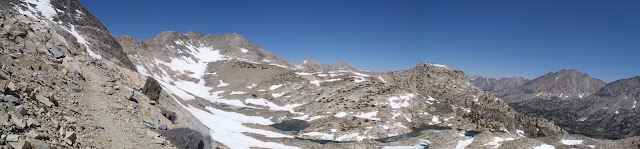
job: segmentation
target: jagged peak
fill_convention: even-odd
[[[335,70],[340,69],[355,71],[356,69],[347,63],[343,61],[339,61],[330,67]]]
[[[119,40],[132,41],[137,42],[137,40],[130,35],[123,35],[115,38]]]
[[[308,58],[299,63],[299,64],[304,65],[321,65],[320,62],[310,57],[308,57]]]
[[[445,65],[432,63],[424,62],[423,61],[420,65],[420,66],[425,67],[432,67],[447,68],[452,68],[450,67]]]

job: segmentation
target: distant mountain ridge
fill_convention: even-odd
[[[564,69],[554,73],[551,72],[528,82],[509,91],[502,95],[503,98],[508,101],[514,101],[527,100],[540,97],[550,97],[555,96],[563,99],[572,98],[582,98],[588,96],[603,87],[606,83],[598,79],[590,77],[589,75],[581,73],[573,69]]]
[[[356,71],[360,71],[343,61],[340,61],[335,64],[331,65],[326,64],[322,64],[316,60],[311,58],[312,57],[308,57],[308,58],[296,64],[296,68],[309,70],[310,71],[326,71],[339,70]]]
[[[470,78],[470,83],[482,90],[487,91],[493,93],[497,96],[500,96],[509,91],[525,83],[531,81],[529,80],[519,76],[508,78],[501,78],[498,80],[494,78],[490,78],[481,76],[473,76],[471,77]]]
[[[564,128],[570,131],[600,138],[619,138],[640,135],[640,125],[631,121],[640,121],[640,116],[637,115],[638,109],[636,108],[640,93],[640,76],[632,78],[618,80],[607,84],[600,80],[572,69],[564,69],[557,72],[546,74],[516,87],[501,94],[495,93],[507,101],[512,108],[521,113],[533,116],[543,117],[553,121]],[[490,78],[486,78],[479,76],[475,76],[470,80],[476,86],[485,90],[490,91],[497,80]]]

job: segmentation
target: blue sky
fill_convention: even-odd
[[[607,82],[640,75],[640,18],[640,1],[627,0],[607,1],[585,0],[481,0],[445,0],[406,0],[402,1],[336,0],[311,1],[307,0],[265,0],[180,1],[158,0],[151,1],[135,0],[79,0],[82,4],[104,24],[114,36],[130,35],[139,40],[152,38],[163,31],[194,32],[211,34],[240,33],[250,41],[262,46],[269,51],[295,63],[311,57],[323,63],[333,64],[339,61],[345,61],[359,69],[383,72],[411,68],[422,62],[429,62],[443,64],[462,70],[469,75],[480,75],[495,77],[523,76],[530,79],[566,68],[576,69]]]

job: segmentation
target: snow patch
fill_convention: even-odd
[[[441,122],[437,116],[433,116],[432,118],[432,122],[436,124],[442,123]]]
[[[539,146],[534,146],[534,149],[555,149],[555,147],[547,144],[543,144]]]
[[[341,112],[336,114],[333,116],[341,118],[346,116],[349,115],[345,112]]]
[[[38,19],[39,18],[35,16],[40,12],[44,18],[48,20],[53,22],[53,17],[57,15],[57,11],[55,10],[51,4],[50,0],[25,0],[24,2],[30,4],[23,5],[25,4],[21,5],[24,6],[28,9],[27,10],[17,9],[20,14],[23,14],[29,16],[33,18]],[[33,8],[32,5],[36,5]]]
[[[310,132],[306,133],[300,135],[307,136],[320,136],[320,139],[327,140],[333,140],[334,138],[334,134],[330,134],[318,132]]]
[[[276,93],[270,94],[275,98],[276,98],[280,97],[286,93],[287,92],[284,92],[280,93]]]
[[[314,85],[320,86],[320,82],[323,82],[318,80],[314,80],[309,82],[312,84],[316,84]]]
[[[433,102],[437,102],[440,103],[437,101],[438,100],[430,96],[428,96],[427,101],[424,101],[429,104],[433,104]]]
[[[513,138],[508,138],[494,137],[494,140],[493,141],[486,144],[484,144],[484,146],[488,146],[489,145],[493,146],[494,149],[499,148],[501,146],[500,142],[505,141],[516,140]]]
[[[410,105],[408,101],[412,99],[415,95],[411,93],[401,96],[395,96],[391,97],[388,99],[390,106],[394,109],[405,107],[408,107]]]
[[[310,73],[302,72],[295,72],[295,74],[303,76],[312,75]]]
[[[319,116],[314,116],[308,119],[307,121],[311,121],[325,117],[327,116],[321,115],[317,115]]]
[[[368,119],[375,120],[381,120],[378,118],[376,118],[376,114],[377,116],[378,111],[372,111],[374,112],[362,113],[358,115],[353,115],[356,117]]]
[[[294,110],[294,108],[304,104],[292,104],[288,105],[280,106],[274,103],[262,98],[256,99],[249,98],[244,101],[249,104],[258,105],[262,106],[269,107],[269,110],[282,111],[288,111],[291,113],[296,113]]]
[[[265,130],[247,127],[241,124],[248,123],[263,125],[270,125],[274,123],[262,117],[248,116],[233,112],[229,112],[209,107],[204,108],[208,111],[204,111],[193,107],[182,106],[191,113],[201,122],[210,129],[210,134],[213,140],[215,140],[231,148],[239,148],[246,149],[258,147],[259,148],[298,148],[272,142],[265,142],[246,135],[243,133],[249,133],[263,135],[269,138],[293,138],[293,136],[286,135]]]
[[[524,133],[525,135],[524,131],[517,129],[516,130],[516,134],[517,134],[522,137],[526,137],[525,136]]]
[[[569,145],[575,145],[582,144],[583,140],[567,140],[563,139],[560,141],[562,144]]]
[[[217,87],[224,87],[230,85],[226,83],[225,83],[221,80],[218,81],[220,82],[218,86],[217,84]]]
[[[430,65],[438,67],[444,67],[445,68],[449,66],[438,64],[431,64],[430,62]]]
[[[229,94],[232,95],[241,95],[246,93],[247,92],[237,91],[233,91]]]
[[[386,84],[386,82],[382,77],[382,76],[377,77],[380,79],[378,80],[380,80],[384,83]]]
[[[248,51],[248,50],[244,48],[240,48],[241,52],[243,53],[247,53]]]
[[[70,30],[63,27],[60,27],[64,30],[68,32],[75,37],[77,42],[84,45],[86,47],[87,51],[90,56],[95,58],[100,59],[102,58],[101,55],[98,54],[91,50],[87,44],[89,44],[84,37],[83,37],[75,30],[75,26],[71,25],[70,28]]]
[[[473,142],[474,138],[469,138],[471,139],[463,140],[459,140],[457,145],[456,145],[455,149],[463,149],[469,145]]]
[[[272,85],[268,88],[271,90],[274,90],[283,86],[283,84],[278,84],[276,85]]]

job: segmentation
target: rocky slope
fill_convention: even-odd
[[[490,92],[499,97],[511,90],[524,84],[525,83],[531,81],[529,80],[519,76],[508,78],[502,78],[498,80],[499,79],[485,77],[481,76],[471,76],[470,79],[471,84],[480,89],[484,91],[486,91]]]
[[[0,2],[0,45],[1,53],[0,90],[0,148],[173,148],[182,148],[181,144],[175,145],[170,143],[177,139],[159,134],[173,131],[173,121],[165,116],[173,110],[163,110],[175,104],[163,101],[150,79],[129,69],[134,68],[119,45],[100,23],[76,1],[60,0],[61,1],[33,0],[22,1],[8,0]]]
[[[126,56],[121,47],[115,39],[95,16],[90,13],[75,0],[26,0],[22,1],[18,0],[2,0],[0,4],[3,8],[13,8],[21,14],[42,21],[46,26],[51,27],[51,31],[58,32],[60,36],[73,42],[66,42],[66,48],[61,50],[77,50],[70,52],[88,54],[99,59],[102,58],[112,61],[125,68],[134,69],[133,65]],[[38,43],[34,43],[36,48],[40,48]],[[54,37],[54,40],[47,43],[56,42]]]

